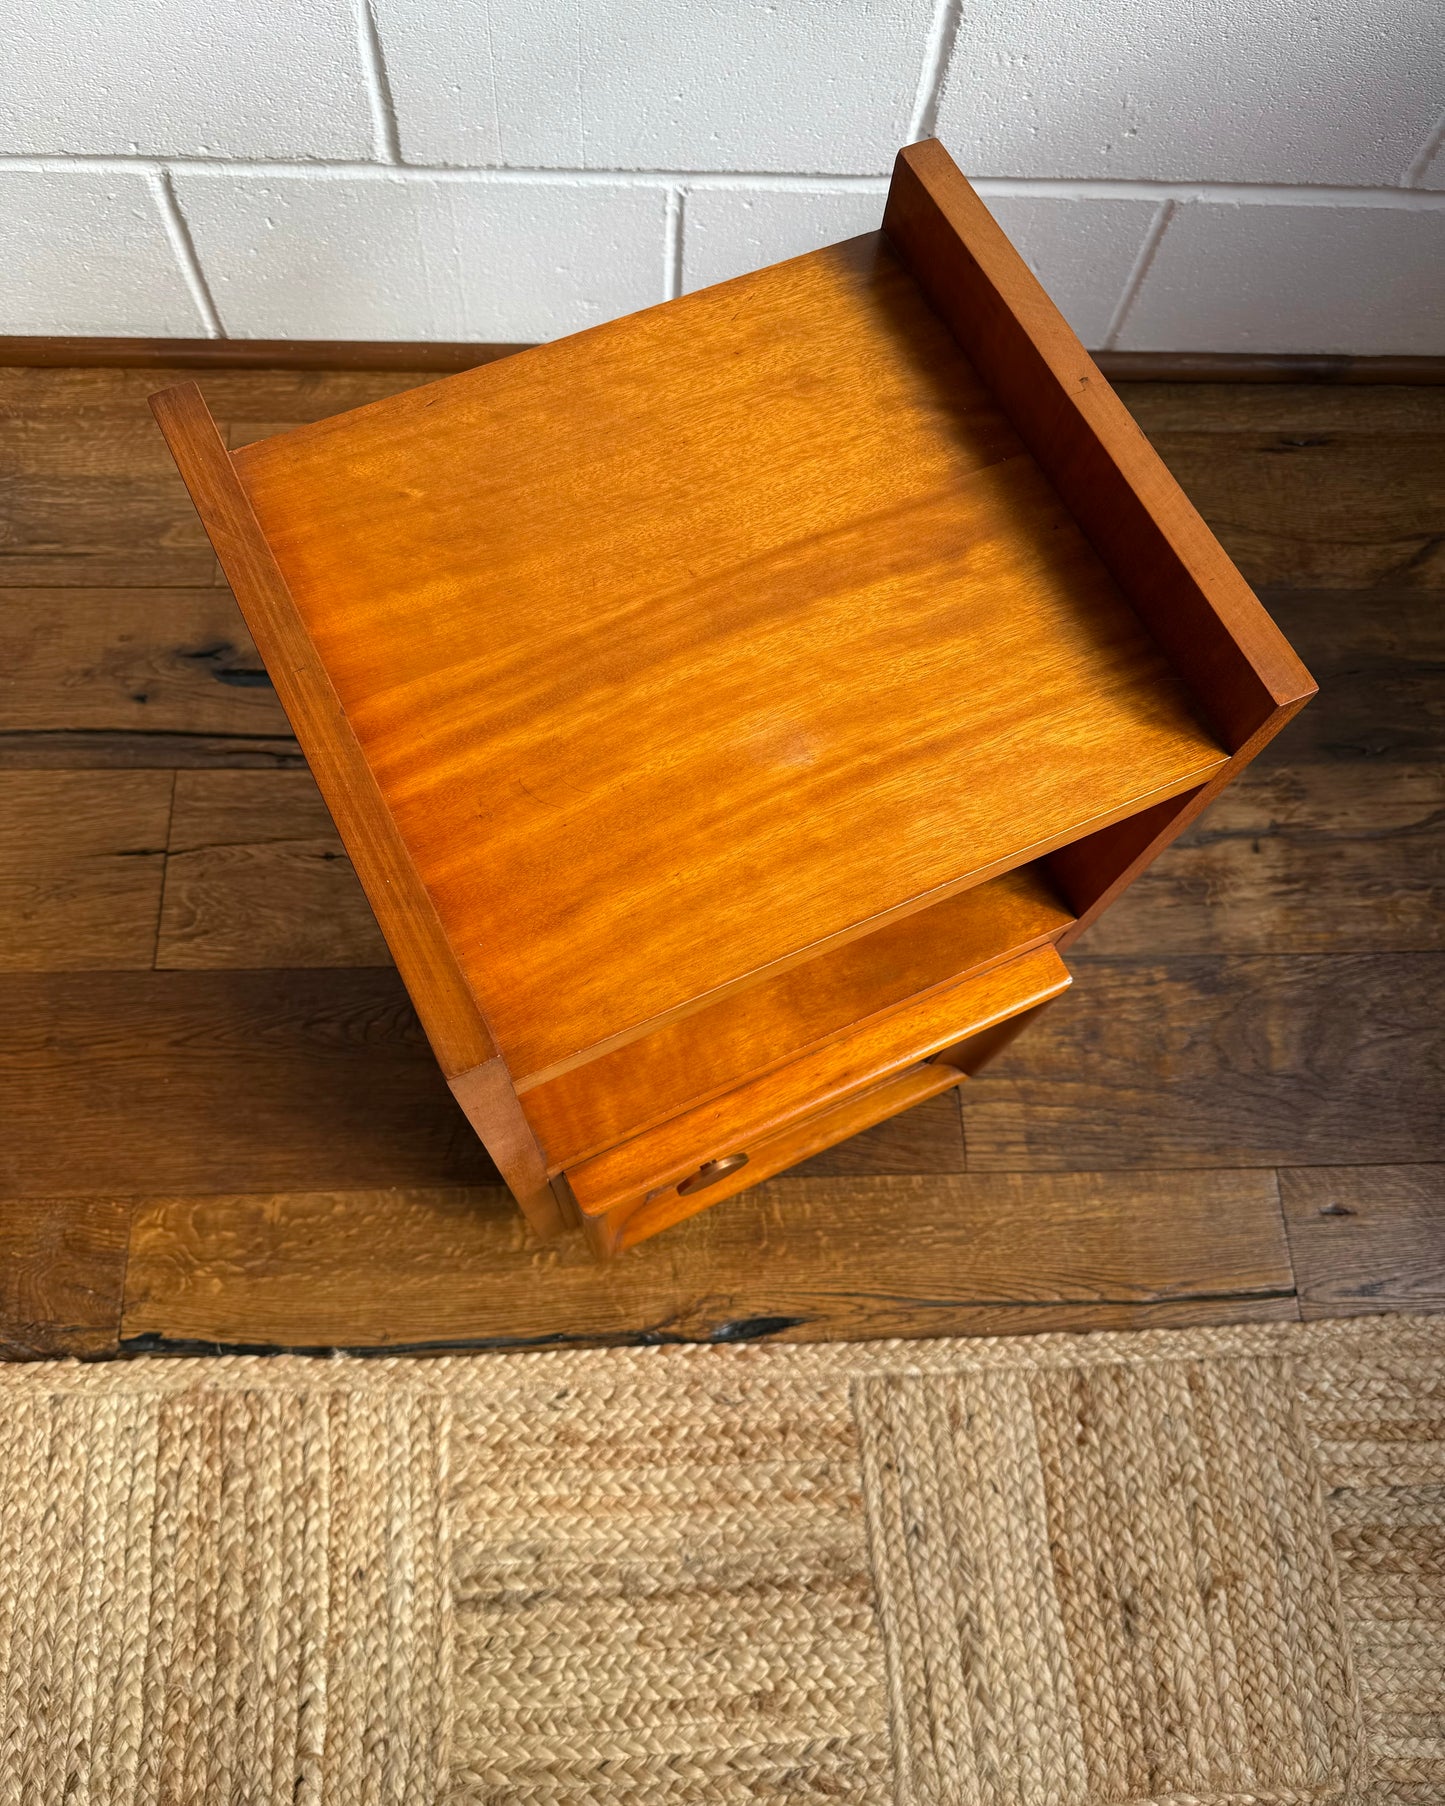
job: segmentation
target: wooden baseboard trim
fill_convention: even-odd
[[[1176,353],[1111,351],[1094,354],[1096,362],[1111,382],[1148,381],[1241,383],[1290,383],[1436,385],[1445,383],[1445,357],[1364,356],[1281,354]]]
[[[253,368],[388,370],[442,374],[471,368],[527,348],[525,343],[206,339],[201,340],[83,337],[25,337],[0,335],[0,366],[198,369]],[[1111,381],[1326,383],[1438,385],[1445,382],[1445,357],[1383,357],[1113,351],[1095,353],[1095,361]]]
[[[448,373],[472,368],[529,347],[524,343],[459,343],[388,341],[103,338],[99,337],[21,337],[0,335],[0,367],[97,367],[184,370],[234,368],[334,369]]]

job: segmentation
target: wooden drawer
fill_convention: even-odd
[[[714,1181],[683,1192],[675,1185],[658,1188],[624,1201],[602,1214],[581,1218],[589,1242],[595,1253],[607,1257],[800,1163],[818,1153],[965,1081],[967,1072],[940,1062],[929,1062],[906,1070],[821,1112],[806,1117],[745,1150],[747,1161]]]
[[[781,1136],[793,1126],[831,1111],[960,1041],[1059,994],[1071,980],[1054,946],[1047,945],[943,991],[931,993],[784,1067],[678,1115],[604,1153],[567,1169],[566,1178],[583,1218],[636,1209],[654,1193],[687,1181],[701,1166],[749,1153],[746,1171],[755,1164],[750,1149]],[[858,1120],[817,1145],[825,1146],[868,1124]],[[724,1194],[710,1186],[696,1193],[699,1208]],[[906,1105],[898,1104],[870,1119],[874,1122]]]

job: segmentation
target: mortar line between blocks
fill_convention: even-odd
[[[373,0],[357,0],[359,48],[370,113],[377,160],[386,165],[397,165],[402,162],[396,113],[379,26]]]
[[[682,293],[683,269],[683,238],[685,227],[686,190],[681,188],[669,188],[667,198],[664,237],[664,296],[669,300],[678,298]]]
[[[932,136],[935,132],[938,110],[961,20],[962,0],[937,0],[926,46],[908,134],[910,143]]]
[[[1422,181],[1437,153],[1445,142],[1445,113],[1442,113],[1433,130],[1427,137],[1420,151],[1406,171],[1403,180],[1406,187],[1413,190]]]
[[[309,177],[322,181],[370,176],[439,182],[527,186],[676,187],[743,192],[812,192],[823,189],[870,194],[887,193],[888,175],[803,172],[586,169],[409,163],[396,166],[372,159],[232,159],[175,155],[24,154],[0,152],[0,172],[63,174],[74,172],[154,174],[162,170],[182,170],[194,174],[263,179]],[[1252,205],[1361,206],[1427,211],[1445,210],[1445,191],[1394,186],[1355,187],[1300,184],[1138,180],[1092,178],[971,176],[979,194],[988,197],[1107,199],[1204,200]]]
[[[1169,225],[1175,214],[1178,203],[1171,198],[1160,204],[1146,232],[1104,337],[1102,349],[1111,350],[1117,349],[1117,341],[1151,268]]]
[[[168,168],[151,171],[151,183],[166,235],[203,324],[206,337],[223,340],[227,335]]]

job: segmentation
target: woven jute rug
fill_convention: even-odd
[[[964,1342],[528,1354],[403,1361],[234,1358],[0,1370],[0,1798],[28,1806],[92,1803],[523,1802],[1094,1806],[1126,1802],[1445,1802],[1445,1320],[1371,1319],[1332,1324]]]

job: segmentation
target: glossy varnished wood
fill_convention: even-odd
[[[566,1167],[743,1083],[777,1069],[873,1018],[1059,936],[1073,919],[1038,872],[1025,867],[818,956],[535,1087],[521,1089],[523,1108],[555,1168]]]
[[[898,1002],[896,995],[889,990],[890,974],[867,971],[867,963],[884,942],[878,937],[878,924],[909,933],[909,947],[945,935],[946,918],[937,919],[935,911],[950,908],[969,896],[959,896],[959,886],[978,882],[988,870],[1006,870],[1029,852],[1056,851],[1039,872],[1047,872],[1068,905],[1057,913],[1065,919],[1062,927],[1048,931],[1070,940],[1079,926],[1084,926],[1180,827],[1187,827],[1191,813],[1204,806],[1223,778],[1230,777],[1276,730],[1308,693],[1308,678],[1291,693],[1286,683],[1272,683],[1269,660],[1279,652],[1279,645],[1270,641],[1271,627],[1234,578],[1231,590],[1230,582],[1218,582],[1221,571],[1228,576],[1228,567],[1219,563],[1217,552],[1206,545],[1204,563],[1214,557],[1214,565],[1201,573],[1201,563],[1190,556],[1190,533],[1199,528],[1198,520],[1190,527],[1187,509],[1179,511],[1177,490],[1170,493],[1169,480],[1162,479],[1159,466],[1151,466],[1147,457],[1137,457],[1118,433],[1118,421],[1112,419],[1108,409],[1079,408],[1066,398],[1063,415],[1078,415],[1082,419],[1082,428],[1078,426],[1078,419],[1058,433],[1049,423],[1049,381],[1057,388],[1068,354],[1066,342],[1059,339],[1064,330],[1057,316],[1050,316],[1047,303],[1037,308],[1038,296],[1017,283],[1017,258],[1009,265],[1007,257],[1000,260],[988,245],[988,233],[964,212],[952,209],[948,188],[952,179],[937,179],[937,172],[929,173],[927,153],[905,157],[896,183],[896,206],[889,210],[894,221],[894,246],[905,254],[909,283],[918,284],[947,322],[953,338],[952,361],[945,367],[955,374],[969,370],[982,345],[996,353],[999,348],[1012,352],[1014,364],[1026,370],[1030,367],[1030,352],[1033,354],[1033,395],[1022,401],[1020,395],[1011,393],[1008,373],[1000,374],[997,359],[984,358],[989,386],[973,398],[983,401],[982,407],[970,400],[966,406],[957,405],[957,395],[950,401],[954,418],[949,427],[962,447],[993,405],[996,415],[1000,406],[1009,430],[1019,430],[1025,451],[997,446],[970,470],[957,468],[948,483],[948,504],[953,507],[959,529],[959,543],[965,545],[968,582],[958,591],[965,599],[980,588],[970,534],[979,544],[992,545],[1016,532],[1024,541],[1042,534],[1042,568],[1048,579],[1069,568],[1073,554],[1058,558],[1058,545],[1049,545],[1049,506],[1057,507],[1057,493],[1063,493],[1069,512],[1062,519],[1076,533],[1081,525],[1085,534],[1077,541],[1088,554],[1083,563],[1092,570],[1089,559],[1102,571],[1107,594],[1113,598],[1108,607],[1120,607],[1118,619],[1132,619],[1129,609],[1122,607],[1121,596],[1127,596],[1137,613],[1149,619],[1154,635],[1169,647],[1170,659],[1178,669],[1175,676],[1156,658],[1157,694],[1169,694],[1181,707],[1180,719],[1213,721],[1223,746],[1212,745],[1212,760],[1189,775],[1195,780],[1171,780],[1143,796],[1137,795],[1123,809],[1111,809],[1080,820],[1058,842],[1032,842],[1021,849],[1016,845],[993,867],[977,867],[977,869],[966,869],[961,878],[951,877],[886,909],[843,926],[835,932],[812,938],[792,949],[745,968],[707,989],[682,998],[644,1023],[634,1019],[593,1041],[591,1047],[575,1047],[572,1052],[563,1054],[521,1076],[524,1095],[540,1094],[562,1083],[562,1091],[553,1091],[553,1098],[565,1096],[565,1082],[576,1079],[585,1089],[585,1078],[587,1078],[587,1067],[580,1064],[587,1053],[596,1053],[598,1047],[612,1047],[614,1053],[606,1058],[635,1057],[634,1092],[655,1115],[660,1108],[688,1114],[708,1102],[706,1091],[699,1091],[699,1085],[741,1084],[741,1082],[756,1084],[759,1053],[767,1055],[771,1073],[762,1073],[765,1079],[779,1071],[777,1049],[788,1059],[799,1047],[807,1047],[807,1008],[795,1012],[786,1003],[777,1011],[777,1020],[769,1025],[763,1009],[762,1020],[750,1022],[747,1009],[756,1001],[754,993],[788,995],[789,984],[793,984],[793,999],[806,1002],[810,993],[800,979],[811,965],[827,973],[829,962],[850,951],[861,962],[852,991],[848,985],[834,986],[841,997],[851,997],[860,1019],[882,998],[888,1011]],[[498,1153],[511,1182],[526,1204],[530,1186],[538,1197],[547,1189],[541,1215],[553,1214],[553,1193],[538,1182],[547,1172],[547,1165],[567,1165],[567,1159],[585,1158],[587,1143],[573,1143],[566,1160],[557,1162],[553,1150],[544,1149],[544,1138],[536,1132],[536,1123],[527,1120],[526,1112],[517,1109],[512,1073],[524,1062],[511,1058],[511,1068],[501,1057],[480,1058],[460,1071],[453,1069],[453,1090]],[[1100,471],[1111,471],[1128,483],[1153,517],[1156,530],[1186,580],[1198,593],[1180,609],[1178,586],[1166,596],[1154,594],[1154,580],[1163,574],[1166,592],[1179,574],[1166,557],[1161,563],[1157,543],[1131,562],[1129,547],[1111,543],[1111,527],[1106,519],[1102,524],[1093,515],[1108,515],[1112,491],[1109,491],[1109,480],[1100,480]],[[194,862],[198,858],[215,863],[215,856],[220,856],[220,865],[226,863],[229,842],[213,835],[201,845],[183,845],[184,829],[173,829],[170,841],[176,901],[182,923],[188,923],[192,916],[215,916],[215,906],[205,903],[208,890],[214,889],[201,867]],[[977,319],[958,312],[957,309],[949,309],[948,296],[939,289],[939,266],[948,271],[951,253],[945,245],[951,233],[966,250],[976,269],[983,269],[997,306],[976,311]],[[1179,611],[1184,617],[1203,597],[1203,607],[1212,611],[1244,663],[1212,655],[1179,657],[1179,643],[1169,643],[1172,630],[1167,624],[1160,630],[1160,610],[1171,619],[1177,629]],[[290,434],[278,442],[269,432],[269,424],[285,423],[285,410],[229,410],[229,424],[226,426],[226,445],[247,446],[240,456],[240,490],[249,505],[250,495],[246,495],[246,470],[250,460],[271,458],[277,443],[296,442]],[[1038,619],[1031,619],[1031,629],[1043,625],[1035,637],[1038,644],[1030,648],[1031,657],[1041,648],[1057,650],[1058,641],[1066,641],[1069,630],[1078,620],[1093,628],[1104,619],[1088,585],[1072,577],[1061,585],[1074,618],[1058,628],[1058,620],[1038,608],[1039,596],[1030,590],[1030,607]],[[384,786],[379,787],[378,796],[367,794],[367,786],[340,787],[342,820],[347,842],[356,837],[349,811],[361,819],[360,841],[364,843],[360,861],[364,870],[371,864],[365,851],[368,836],[376,838],[378,804],[387,805],[387,814],[396,821],[396,808]],[[656,1096],[648,1096],[648,1093],[656,1093],[656,1085],[647,1085],[646,1071],[649,1059],[655,1074],[677,1070],[677,1060],[669,1062],[667,1038],[674,1037],[674,1051],[689,1051],[702,1054],[701,1067],[713,1053],[719,1055],[719,1074],[708,1078],[706,1071],[680,1088],[678,1095],[658,1101]],[[932,308],[906,319],[895,299],[883,294],[877,314],[889,316],[878,334],[878,342],[890,353],[917,350],[925,334],[919,320],[934,320]],[[285,861],[287,861],[287,847],[302,845],[302,840],[288,841],[277,835],[270,843],[262,831],[243,834],[238,870],[249,870],[249,844],[270,848],[253,873],[256,883],[264,888],[268,878],[285,873]],[[286,624],[299,630],[293,635],[293,648],[300,655],[294,664],[291,677],[307,668],[307,658],[314,652],[314,623],[308,621],[281,566],[276,564],[276,576],[280,578],[280,587],[272,587],[295,616]],[[365,715],[365,696],[359,708],[342,703],[331,681],[331,674],[326,675],[332,691],[315,683],[311,702],[322,704],[321,722],[330,711],[340,721],[344,738],[347,730],[360,742],[357,722]],[[1117,699],[1122,692],[1110,689],[1120,672],[1111,665],[1115,648],[1106,633],[1095,648],[1095,668],[1088,674],[1096,694]],[[426,471],[421,471],[421,481],[410,488],[402,487],[394,514],[405,517],[433,501]],[[937,215],[920,239],[917,232],[909,238],[910,180]],[[939,638],[937,623],[925,623],[926,631],[915,641],[897,633],[889,639],[889,648],[908,645],[911,657],[922,657]],[[440,909],[436,921],[441,925],[441,950],[452,958],[465,980],[471,977],[455,946],[455,923]],[[702,582],[685,585],[683,591],[663,591],[663,599],[673,601],[701,596],[704,601],[720,592],[711,577],[704,573]],[[1252,727],[1248,718],[1250,689],[1238,673],[1245,668],[1262,686],[1268,708],[1258,713]],[[865,589],[870,585],[869,601],[897,607],[890,586],[899,573],[892,569],[883,585],[874,582],[875,573],[866,573]],[[650,1133],[634,1109],[622,1109],[608,1134]],[[320,840],[311,843],[316,851],[302,857],[325,861],[341,888],[333,893],[339,898],[345,894],[345,861],[334,860],[321,850]],[[475,467],[459,461],[459,480],[452,486],[462,498],[462,514],[475,485]],[[887,406],[878,406],[877,371],[870,372],[866,400],[873,413],[883,416],[883,428],[894,430],[897,421],[889,422]],[[905,728],[912,726],[912,715],[921,715],[926,729],[932,719],[926,710],[912,710],[912,715],[900,715],[900,719],[892,724],[892,746],[905,744]],[[847,1024],[841,1020],[811,1023],[822,1039],[835,1034],[840,1042],[848,1042]],[[777,583],[779,573],[786,578],[797,576],[797,560],[774,560],[770,570],[764,557],[764,574]],[[914,510],[925,527],[925,537],[935,534],[930,511],[937,503],[926,492]],[[809,535],[786,542],[791,548],[804,547],[804,564],[815,558],[817,538],[836,538],[836,535]],[[925,958],[913,992],[935,985],[943,966],[932,966]],[[1019,497],[1028,497],[1028,523],[1025,528],[1004,519],[1011,509],[1016,513]],[[1013,668],[1000,657],[993,657],[993,628],[988,628],[974,650],[989,645],[993,666],[1011,673]],[[798,317],[792,325],[800,325],[809,338],[819,338],[815,331],[816,321],[809,318],[809,309],[792,309]],[[789,397],[789,406],[797,399],[795,414],[805,423],[819,411],[806,405],[806,397]],[[228,460],[216,469],[223,475],[222,489],[237,482],[237,463]],[[465,984],[474,1000],[480,1003],[479,1015],[485,1027],[488,1002],[475,982]],[[449,608],[454,614],[469,599],[455,594],[441,598],[441,619]],[[435,596],[423,596],[424,607],[414,607],[414,617],[430,623]],[[572,1195],[568,1187],[559,1187],[555,1197],[556,1209],[564,1215]],[[913,849],[887,849],[890,861],[906,866]],[[825,264],[829,258],[840,258],[850,247],[839,247],[803,264]],[[725,887],[722,908],[736,908],[738,886]],[[863,1097],[849,1090],[845,1095],[845,1108],[863,1107]],[[999,334],[999,321],[1002,313],[1012,317],[1013,327]],[[887,264],[887,250],[881,244],[873,244],[879,264]],[[397,403],[381,403],[379,410],[367,410],[367,414],[361,415],[360,420],[387,409],[396,408]],[[196,963],[207,964],[213,956],[203,945]],[[554,471],[557,482],[569,482],[572,470]],[[407,857],[413,853],[405,833],[398,837]],[[224,942],[213,943],[216,958],[225,959]],[[716,1033],[708,1035],[703,1019],[712,1015]],[[653,615],[656,596],[648,595],[643,607]],[[756,891],[763,903],[770,903],[766,890],[753,882]],[[707,554],[716,549],[703,535],[703,564]],[[877,748],[865,748],[874,767],[878,766]],[[400,646],[404,661],[416,649],[407,643]],[[1109,756],[1117,763],[1123,743],[1110,749]],[[801,359],[793,358],[787,374],[797,374]],[[333,807],[336,807],[336,786],[326,787]],[[764,1144],[770,1140],[777,1151],[777,1134],[764,1133]],[[676,740],[664,740],[665,751],[676,752]],[[423,885],[426,901],[433,901],[433,886]],[[195,939],[188,925],[182,928],[181,939]],[[1071,779],[1071,773],[1066,771],[1066,760],[1060,760],[1059,772]],[[959,948],[956,964],[965,964],[965,948]],[[339,957],[345,957],[346,936],[342,933]],[[388,898],[383,894],[379,908],[387,915]],[[977,320],[984,320],[983,340],[979,340]],[[726,323],[730,332],[738,332],[737,319]],[[422,998],[424,1015],[432,1013],[432,1006]],[[692,1024],[694,1042],[687,1044],[688,1024]],[[936,746],[924,749],[930,760],[937,752]],[[865,334],[853,334],[858,343],[868,343]],[[639,327],[639,320],[620,324],[631,329]],[[1041,366],[1048,381],[1035,381]],[[199,899],[199,910],[191,910],[190,898]],[[758,858],[754,866],[766,872],[766,863]],[[388,500],[384,487],[375,492],[383,501]],[[755,851],[768,851],[768,842],[760,842]],[[329,428],[329,426],[316,430],[319,434],[347,427]],[[1022,474],[1022,489],[1010,488]],[[979,887],[979,895],[991,889],[987,882]],[[975,701],[961,692],[956,701]],[[648,1038],[640,1038],[642,1029],[653,1029]],[[937,1084],[925,1074],[920,1084]],[[240,916],[246,914],[244,899],[240,899]],[[311,740],[311,730],[303,731],[302,740]],[[1225,748],[1232,749],[1232,759],[1224,759]],[[1288,665],[1275,665],[1275,677]],[[298,788],[295,802],[305,807]],[[733,801],[732,795],[721,796],[725,805]],[[244,957],[244,929],[241,937],[240,954]],[[764,1113],[764,1128],[774,1120]],[[583,683],[591,678],[591,672],[582,672]],[[246,529],[252,552],[257,547]],[[733,1060],[732,1076],[728,1076],[728,1060]],[[612,383],[611,393],[626,386]],[[1005,877],[992,881],[998,885],[1008,883]],[[1064,359],[1054,355],[1064,345]],[[346,546],[332,534],[332,544]],[[400,681],[410,681],[403,667]],[[246,596],[247,605],[255,603],[255,596]],[[963,498],[964,507],[954,507],[958,498]],[[651,671],[656,659],[648,659],[647,668]],[[365,802],[356,805],[356,797],[365,795]],[[350,487],[340,481],[338,493]],[[213,452],[213,441],[208,441],[208,456]],[[583,559],[579,569],[592,569]],[[255,573],[248,586],[255,590]],[[906,602],[908,582],[902,583]],[[544,859],[554,855],[542,848]],[[1198,534],[1194,535],[1194,545],[1201,545]],[[954,1075],[945,1076],[948,1084],[954,1082]],[[889,1084],[905,1084],[903,1080],[890,1080]],[[993,333],[992,347],[988,345],[988,334]],[[777,271],[763,274],[777,279]],[[1295,674],[1303,675],[1295,660]],[[629,407],[639,396],[629,396]],[[1028,668],[1030,659],[1022,661],[1022,668]],[[363,746],[363,759],[368,759],[368,750]],[[387,840],[387,831],[381,831],[381,840]],[[732,1006],[726,1015],[716,1012]],[[794,1152],[803,1152],[802,1140]],[[433,400],[418,404],[433,407]],[[778,784],[780,793],[786,789],[786,784]],[[746,432],[739,441],[746,446]],[[356,476],[356,469],[342,475]],[[827,560],[823,560],[824,574],[827,574]],[[824,991],[829,990],[830,981],[824,982]],[[608,580],[616,590],[616,578]],[[948,650],[954,650],[954,643],[948,641]],[[592,1064],[605,1064],[605,1060],[594,1060]],[[593,1158],[609,1158],[605,1152]],[[271,558],[271,549],[266,547],[266,557]],[[372,885],[375,899],[379,887]],[[645,316],[649,322],[660,316]],[[638,419],[643,419],[643,410],[638,410]],[[929,568],[936,572],[937,560]],[[945,627],[944,639],[952,627]],[[1183,677],[1185,684],[1178,684],[1178,677]],[[256,898],[262,896],[262,890],[256,890]],[[935,386],[934,375],[927,378]],[[378,518],[386,511],[378,508]],[[669,579],[675,571],[665,571]],[[520,359],[520,365],[526,365],[527,359]],[[370,471],[370,478],[376,477],[376,471]],[[480,1047],[479,1053],[486,1053],[486,1047]],[[833,855],[833,844],[826,848]],[[191,860],[190,873],[185,861]],[[430,657],[430,648],[422,648]],[[988,1043],[1000,1037],[988,1037]],[[1024,945],[1028,945],[1028,937],[1024,936]],[[753,627],[757,627],[757,619],[753,619]],[[1044,471],[1044,477],[1040,477],[1039,471]],[[833,551],[838,551],[838,545],[834,545]],[[262,585],[262,591],[266,591],[266,585]],[[1044,665],[1048,665],[1048,659],[1044,659]],[[1019,760],[1015,760],[1015,766],[1019,766]],[[1004,948],[1004,952],[1010,952],[1010,948]]]
[[[298,618],[286,585],[214,423],[194,384],[157,394],[151,404],[253,632],[330,809],[343,826],[351,856],[447,1075],[464,1072],[492,1058],[495,1050],[477,1002],[460,979],[441,923],[386,809],[378,801],[375,778],[356,741],[324,667]]]
[[[853,1093],[750,1144],[747,1164],[699,1190],[684,1190],[682,1185],[665,1185],[600,1213],[582,1217],[581,1225],[595,1253],[607,1258],[791,1168],[803,1168],[809,1157],[836,1146],[885,1121],[914,1110],[925,1101],[940,1101],[964,1080],[955,1068],[936,1062],[927,1062]]]
[[[1048,865],[1079,919],[1063,944],[1087,929],[1298,712],[1317,686],[1022,259],[939,143],[931,140],[900,151],[885,213],[884,229],[969,356],[976,361],[1022,438],[1191,692],[1195,705],[1233,756],[1188,796],[1171,806],[1161,800],[1071,840]]]
[[[1225,762],[1118,589],[909,274],[875,234],[236,453],[241,478],[301,615],[514,1076],[525,1081],[778,966],[1204,779]]]
[[[1423,675],[1441,655],[1439,613],[1430,591],[1445,542],[1445,389],[1145,382],[1120,388],[1121,397],[1250,581],[1273,586],[1262,599],[1322,684],[1322,693],[1288,732],[1291,747],[1335,745],[1340,757],[1371,758],[1380,739],[1416,734]],[[205,569],[192,588],[9,588],[0,607],[0,767],[299,766],[302,758],[237,607]],[[159,380],[152,370],[0,369],[0,431],[22,418],[51,421],[43,479],[23,451],[13,465],[17,485],[43,481],[46,502],[36,528],[51,548],[68,533],[82,554],[102,495],[150,574],[158,567],[145,542],[144,471],[97,472],[82,444],[98,417],[129,418],[153,448],[147,398]],[[217,370],[206,377],[206,394],[234,445],[422,384],[426,374]],[[14,583],[29,554],[11,536],[0,557],[0,588]],[[1353,597],[1366,584],[1375,592],[1367,607]],[[1398,578],[1387,598],[1381,580]]]
[[[161,419],[453,1087],[535,1226],[546,1233],[581,1208],[625,1241],[686,1167],[744,1139],[756,1155],[807,1121],[809,1149],[862,1102],[940,1082],[906,1067],[983,1027],[955,1061],[973,1073],[1067,976],[1042,939],[1070,943],[1305,700],[1310,680],[1106,390],[1062,322],[936,144],[900,156],[883,236],[875,234],[541,351],[290,434],[233,415],[222,438],[191,388],[157,399]],[[939,962],[961,891],[1004,894],[1030,859],[1068,907]],[[173,821],[157,959],[184,963],[192,905],[227,843],[187,846]],[[968,1000],[1034,968],[1046,976],[986,1008]],[[913,962],[901,975],[876,965],[892,936]]]
[[[922,1174],[960,1173],[967,1169],[961,1120],[956,1093],[948,1092],[909,1104],[900,1114],[885,1118],[868,1127],[851,1130],[846,1140],[832,1142],[817,1153],[799,1160],[796,1176],[839,1178],[895,1174],[904,1171]]]
[[[958,1002],[953,1041],[1032,1009],[1067,981],[1047,938],[1072,943],[1312,693],[1309,677],[946,154],[930,142],[900,153],[883,229],[599,329],[288,432],[233,416],[223,440],[191,385],[153,402],[325,796],[454,1091],[536,1227],[629,1212],[731,1142],[756,1144],[941,1050],[944,1002]],[[1032,863],[1068,907],[971,961],[930,956],[950,924],[927,915]],[[1004,1007],[971,1010],[963,993],[1047,962],[1057,974]],[[894,940],[912,952],[912,989],[887,967]],[[976,1071],[1001,1038],[990,1033],[967,1058]]]
[[[876,1018],[779,1070],[742,1084],[566,1171],[584,1215],[601,1215],[635,1193],[681,1180],[702,1162],[725,1157],[958,1042],[1054,997],[1068,987],[1069,975],[1052,946],[1043,946],[973,978],[931,992],[905,1006]]]
[[[979,364],[1012,422],[1190,688],[1196,703],[1233,753],[1247,747],[1265,729],[1276,729],[1316,688],[1308,673],[987,209],[936,139],[899,152],[883,228],[969,355]]]

